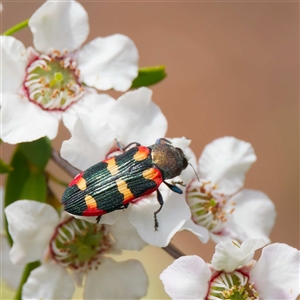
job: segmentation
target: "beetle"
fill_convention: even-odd
[[[179,194],[183,193],[181,189],[176,186],[177,183],[183,185],[180,181],[173,184],[164,181],[180,175],[183,170],[187,167],[188,163],[187,159],[181,149],[173,146],[170,141],[160,137],[153,145],[147,147],[135,142],[123,147],[117,140],[117,145],[122,153],[104,160],[92,166],[85,171],[78,174],[71,182],[63,194],[61,202],[64,206],[65,211],[73,215],[82,216],[96,216],[97,224],[100,220],[100,217],[105,214],[120,209],[127,208],[130,202],[147,195],[155,191],[157,192],[157,199],[160,205],[159,209],[154,212],[154,227],[156,232],[159,225],[157,219],[157,215],[162,208],[164,203],[163,198],[158,188],[163,183],[167,185],[172,191]]]

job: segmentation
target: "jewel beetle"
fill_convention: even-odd
[[[96,220],[99,222],[101,216],[107,213],[120,209],[127,208],[130,202],[147,195],[155,191],[157,192],[157,200],[160,205],[159,209],[154,212],[154,229],[158,229],[157,215],[162,208],[164,203],[163,198],[158,188],[162,182],[165,184],[175,193],[182,194],[182,190],[175,185],[183,183],[177,182],[171,184],[165,181],[180,175],[183,170],[187,167],[188,163],[187,159],[181,149],[173,146],[170,141],[160,137],[155,144],[147,147],[135,142],[123,148],[117,140],[117,144],[122,153],[104,160],[92,166],[83,172],[79,173],[71,182],[63,194],[61,202],[64,206],[65,211],[73,215],[82,216],[97,216]]]

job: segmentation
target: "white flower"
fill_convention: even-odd
[[[0,263],[1,277],[0,279],[4,281],[11,288],[15,290],[18,288],[23,272],[24,266],[18,265],[14,265],[11,260],[9,256],[10,246],[5,232],[4,231],[4,220],[3,215],[4,191],[2,187],[0,187],[0,224],[1,228],[0,237],[0,259],[1,257]]]
[[[266,246],[262,251],[262,255],[257,262],[252,259],[256,250],[264,246],[267,243],[262,239],[248,239],[241,246],[232,241],[222,242],[216,246],[216,251],[213,257],[211,265],[205,263],[199,256],[188,256],[182,257],[173,262],[174,263],[164,270],[160,276],[166,291],[172,299],[205,299],[209,300],[226,299],[276,299],[280,300],[289,299],[296,299],[300,292],[299,287],[299,270],[300,252],[296,249],[284,244],[277,243]]]
[[[81,4],[75,1],[52,1],[48,0],[30,17],[29,26],[33,35],[33,42],[35,49],[31,48],[26,49],[22,43],[13,37],[7,36],[1,36],[1,64],[2,76],[1,80],[2,106],[2,141],[13,144],[37,139],[44,136],[53,139],[57,135],[59,120],[64,116],[64,123],[82,109],[92,110],[96,106],[102,105],[95,100],[96,89],[103,90],[114,89],[120,91],[124,91],[130,88],[132,81],[138,74],[138,52],[133,42],[126,36],[117,34],[103,38],[98,37],[80,48],[87,37],[89,32],[88,16]]]
[[[61,220],[54,208],[50,205],[30,200],[19,200],[5,208],[10,233],[14,242],[10,253],[11,259],[15,264],[24,264],[38,260],[42,260],[42,265],[32,271],[22,290],[22,299],[70,299],[74,293],[75,287],[74,281],[81,286],[85,275],[84,299],[139,299],[146,294],[148,282],[147,276],[141,264],[135,260],[129,260],[118,263],[105,255],[112,253],[120,252],[120,246],[126,249],[128,242],[123,239],[124,232],[119,229],[114,230],[114,226],[94,224],[65,215]],[[142,248],[145,244],[139,237],[135,230],[126,229],[132,243],[131,248],[137,250]],[[113,239],[119,243],[114,244]],[[117,239],[120,235],[122,240]]]
[[[164,137],[167,129],[167,121],[157,105],[151,101],[152,91],[146,88],[141,88],[135,91],[128,92],[115,101],[115,100],[106,95],[101,96],[106,99],[105,111],[96,110],[91,114],[81,113],[75,123],[71,131],[72,137],[63,143],[61,151],[62,157],[81,170],[85,170],[89,167],[107,158],[115,144],[115,139],[125,146],[133,142],[137,142],[143,145],[148,146],[153,145],[157,139]],[[162,247],[167,246],[173,236],[192,215],[187,205],[183,195],[176,194],[162,183],[159,188],[164,201],[163,207],[157,216],[159,224],[158,232],[154,230],[154,213],[160,206],[157,200],[157,196],[156,192],[133,203],[122,214],[128,216],[130,222],[137,230],[143,240],[149,244]],[[191,152],[188,148],[190,141],[183,138],[181,139],[170,139],[174,146],[182,149],[185,153],[187,160],[191,158]],[[190,182],[193,176],[194,172],[190,166],[182,172],[180,176],[173,179],[175,181],[183,181],[186,185]],[[101,217],[101,222],[106,223],[106,219],[110,214]],[[207,241],[208,237],[205,231],[203,239]],[[186,187],[180,187],[184,192]],[[118,213],[115,214],[116,218]]]
[[[242,241],[248,238],[257,238],[261,237],[270,242],[269,235],[274,225],[276,214],[275,207],[271,200],[263,192],[246,189],[242,189],[245,178],[245,174],[253,163],[257,160],[254,150],[250,144],[232,137],[223,137],[215,140],[206,146],[199,160],[200,182],[196,180],[188,187],[187,196],[187,201],[192,212],[192,218],[187,221],[183,228],[195,232],[198,226],[203,226],[209,230],[212,239],[216,242],[223,240],[234,239]]]

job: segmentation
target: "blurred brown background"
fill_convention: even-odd
[[[164,81],[150,88],[154,91],[153,99],[161,108],[169,122],[168,137],[186,136],[192,140],[191,146],[198,158],[206,144],[219,137],[230,135],[249,142],[254,146],[258,159],[247,175],[245,187],[264,191],[275,202],[278,215],[275,227],[271,236],[272,241],[285,243],[299,248],[299,196],[298,192],[299,178],[299,115],[299,3],[293,2],[133,2],[119,2],[81,1],[89,15],[91,29],[88,41],[96,37],[120,33],[127,35],[135,42],[140,54],[140,67],[164,64],[168,75]],[[150,289],[147,298],[151,299],[166,298],[157,275],[173,260],[161,250],[148,246],[141,253],[125,254],[125,256],[136,257],[143,261],[150,276]],[[30,2],[26,1],[4,1],[4,10],[2,14],[2,31],[31,16],[43,1]],[[181,232],[175,236],[174,242],[184,253],[201,255],[206,261],[210,261],[214,246],[213,242],[203,246],[191,233]],[[14,35],[28,46],[32,45],[32,36],[28,28]],[[54,144],[58,151],[62,141],[70,136],[62,126],[60,133]],[[8,161],[13,147],[2,145],[2,157]],[[63,179],[69,180],[68,175],[62,174]],[[52,170],[58,170],[52,163]],[[58,195],[62,191],[57,189]]]

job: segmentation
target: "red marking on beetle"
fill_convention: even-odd
[[[96,208],[88,208],[82,212],[82,216],[99,216],[103,215],[107,213],[105,210],[103,210]]]
[[[82,177],[84,173],[85,172],[83,172],[79,173],[78,175],[76,175],[74,179],[70,182],[69,187],[75,185],[76,183],[76,186]]]
[[[135,203],[141,200],[146,196],[157,190],[162,182],[163,182],[163,179],[161,171],[155,168],[149,168],[143,172],[143,177],[147,179],[149,179],[155,181],[156,185],[156,187],[149,189],[138,197],[138,198],[133,199],[129,202]]]
[[[136,161],[141,161],[147,159],[150,153],[150,149],[148,147],[142,146],[138,146],[138,151],[134,154],[133,159]]]
[[[143,171],[142,174],[145,179],[148,179],[156,182],[157,188],[163,181],[163,179],[162,174],[160,170],[156,168],[150,168]]]

